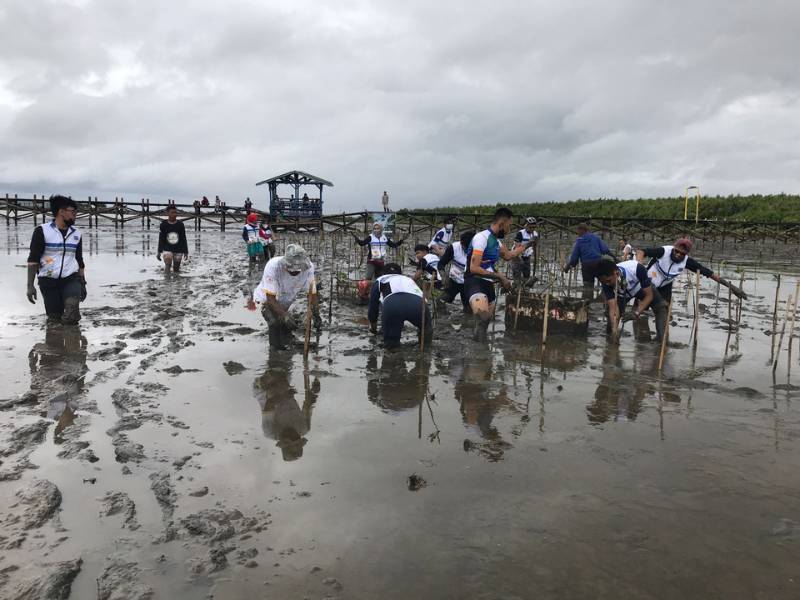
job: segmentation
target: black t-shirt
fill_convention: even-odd
[[[177,221],[173,224],[168,221],[162,221],[160,225],[159,241],[158,246],[158,253],[167,252],[188,254],[188,245],[183,221]],[[177,242],[171,244],[168,239],[170,233],[178,234]]]

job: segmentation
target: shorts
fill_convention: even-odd
[[[485,295],[490,305],[496,301],[496,297],[494,283],[479,277],[469,276],[471,277],[465,277],[464,290],[464,294],[466,295],[467,301],[471,303],[476,296]]]

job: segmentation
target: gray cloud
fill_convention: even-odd
[[[264,191],[252,185],[260,179],[297,167],[334,181],[329,210],[376,208],[381,191],[389,189],[394,207],[460,203],[678,194],[686,184],[700,184],[705,193],[798,192],[800,180],[800,80],[795,63],[797,2],[643,2],[636,0],[601,2],[490,1],[390,2],[208,2],[7,0],[0,8],[0,24],[6,37],[0,64],[0,183],[8,192],[63,192],[85,195],[190,199],[218,193],[232,204],[247,196],[263,199]]]

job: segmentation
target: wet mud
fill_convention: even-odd
[[[86,235],[89,295],[79,327],[46,324],[41,306],[28,306],[23,291],[26,232],[8,229],[0,234],[0,272],[9,284],[1,292],[0,367],[6,375],[0,401],[0,598],[558,598],[797,598],[800,533],[799,326],[777,346],[789,295],[795,292],[796,267],[783,249],[765,265],[759,249],[742,247],[721,267],[751,295],[737,321],[735,304],[706,279],[699,297],[699,330],[692,336],[694,303],[683,279],[674,297],[670,345],[659,373],[659,349],[644,326],[626,327],[619,345],[608,344],[600,305],[592,305],[587,335],[552,335],[543,349],[540,331],[505,331],[503,296],[486,347],[470,342],[471,323],[456,304],[437,309],[433,346],[421,356],[413,330],[406,330],[401,348],[388,350],[366,329],[366,307],[328,296],[331,270],[356,272],[360,262],[344,238],[332,240],[298,236],[311,250],[320,274],[324,328],[304,361],[301,343],[287,351],[269,352],[263,317],[246,309],[246,294],[260,279],[260,268],[250,268],[236,232],[190,234],[191,259],[179,275],[165,276],[154,258],[155,231],[93,231]],[[777,273],[782,273],[778,323],[772,323]],[[293,308],[303,323],[305,301]]]

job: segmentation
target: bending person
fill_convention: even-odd
[[[463,307],[465,313],[469,312],[469,304],[464,287],[464,279],[467,262],[467,250],[475,233],[471,230],[462,233],[458,242],[451,244],[447,249],[438,264],[438,268],[442,270],[450,263],[450,270],[444,294],[440,296],[439,300],[446,303],[452,303],[457,295],[460,295]]]
[[[568,262],[562,269],[565,273],[576,266],[580,261],[583,284],[583,295],[585,299],[591,298],[598,267],[600,263],[600,259],[605,255],[613,256],[605,242],[597,235],[591,232],[589,226],[585,223],[579,223],[576,227],[577,238]]]
[[[373,334],[377,334],[377,321],[380,313],[384,344],[390,347],[399,345],[404,324],[408,322],[421,330],[424,311],[425,335],[424,347],[428,347],[432,339],[432,324],[430,311],[428,306],[423,306],[424,301],[422,292],[412,279],[401,274],[401,267],[395,263],[390,263],[384,266],[385,274],[378,278],[372,286],[368,311],[368,319],[370,323],[370,330]]]

